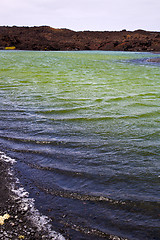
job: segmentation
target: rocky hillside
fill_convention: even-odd
[[[137,30],[132,32],[124,30],[120,31],[113,32],[105,31],[102,32],[98,31],[82,31],[76,32],[71,30],[65,29],[57,29],[46,26],[36,27],[15,27],[17,26],[10,27],[0,26],[0,49],[4,49],[10,47],[21,50],[102,50],[125,51],[151,51],[160,52],[160,32],[149,32],[142,30]]]

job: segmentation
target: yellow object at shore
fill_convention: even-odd
[[[15,50],[17,48],[14,46],[10,47],[5,47],[5,50]]]
[[[4,220],[6,220],[10,218],[10,215],[9,214],[5,214],[2,216],[0,216],[0,225],[3,225],[4,224]]]
[[[24,239],[25,238],[24,235],[19,235],[18,238],[20,239]]]

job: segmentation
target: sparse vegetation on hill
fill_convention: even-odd
[[[36,27],[15,27],[17,26],[10,27],[0,26],[0,49],[5,49],[13,47],[20,50],[79,50],[103,50],[126,51],[153,51],[157,52],[160,51],[160,32],[150,32],[142,30],[137,30],[132,32],[124,30],[120,31],[113,32],[105,31],[104,32],[98,31],[81,31],[77,32],[67,29],[57,29],[46,26]]]

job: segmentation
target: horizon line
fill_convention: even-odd
[[[47,25],[34,25],[30,26],[26,25],[0,25],[0,27],[22,27],[27,28],[42,27],[47,27],[59,30],[68,30],[76,32],[89,32],[87,31],[92,32],[120,32],[124,31],[129,32],[141,31],[148,32],[160,32],[160,31],[156,30],[149,30],[138,28],[139,29],[129,30],[124,28],[120,30],[91,30],[87,29],[83,30],[75,30],[65,27],[66,28],[62,27],[63,28],[54,27]]]

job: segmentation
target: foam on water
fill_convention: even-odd
[[[17,161],[16,160],[11,158],[7,156],[6,155],[5,153],[0,151],[0,156],[1,160],[2,160],[9,163],[13,164]]]

